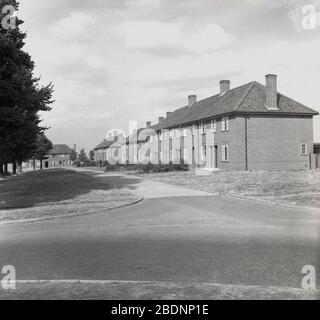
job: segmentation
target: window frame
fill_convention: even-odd
[[[221,161],[225,163],[230,162],[230,148],[229,144],[225,143],[222,146],[222,148]]]
[[[221,131],[224,132],[228,132],[229,130],[229,117],[227,116],[225,117],[223,117],[221,123]]]
[[[308,156],[308,144],[306,142],[302,142],[301,145],[300,152],[302,157],[303,156]],[[303,147],[305,147],[305,152],[303,152]]]

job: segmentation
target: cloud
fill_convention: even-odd
[[[204,53],[222,49],[231,44],[234,39],[234,37],[224,31],[222,27],[216,24],[209,24],[200,27],[193,31],[188,30],[188,27],[181,22],[175,23],[166,23],[155,21],[131,21],[124,24],[120,33],[124,38],[126,47],[147,51],[157,52],[161,55],[164,50],[171,49],[175,49],[174,53],[178,52],[185,53]]]
[[[54,37],[61,40],[70,40],[75,41],[76,39],[80,39],[87,38],[88,35],[92,37],[93,32],[92,32],[96,21],[93,17],[84,13],[72,13],[67,17],[62,19],[54,22],[52,26],[49,29],[49,33]]]
[[[127,6],[132,7],[143,7],[141,8],[150,7],[160,7],[162,3],[162,1],[160,0],[126,0],[125,3]]]
[[[182,36],[179,24],[169,23],[163,23],[155,21],[131,21],[124,24],[123,29],[123,33],[125,40],[125,45],[130,48],[133,48],[145,50],[163,48],[169,48],[176,47],[180,44],[182,40]]]
[[[199,53],[217,50],[226,47],[231,44],[234,39],[233,36],[225,32],[222,27],[216,24],[208,24],[208,25],[200,29],[195,33],[190,35],[185,38],[185,45],[187,50],[194,52]]]

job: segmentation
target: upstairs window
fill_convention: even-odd
[[[222,131],[224,132],[229,130],[229,118],[227,117],[223,117],[222,120]]]
[[[187,137],[188,133],[188,129],[186,128],[184,128],[183,131],[183,137]]]
[[[172,139],[173,137],[173,130],[170,130],[169,133],[169,138]]]
[[[206,132],[206,127],[203,122],[202,124],[201,122],[200,127],[201,134],[205,134]]]
[[[193,125],[192,128],[192,135],[194,136],[196,133],[196,129],[197,131],[196,126],[197,125]]]
[[[180,138],[181,134],[180,129],[176,129],[176,137],[179,138]]]
[[[216,120],[212,120],[211,123],[211,133],[216,133],[217,129],[217,124]]]
[[[222,146],[222,162],[228,162],[229,160],[229,145],[225,144],[223,145]]]
[[[308,155],[308,147],[306,143],[302,143],[301,148],[301,155]]]

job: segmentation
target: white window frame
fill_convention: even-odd
[[[180,128],[179,128],[177,129],[176,130],[176,137],[178,138],[182,137],[181,136]]]
[[[188,135],[188,128],[183,128],[183,137],[187,137]]]
[[[223,144],[222,147],[222,162],[229,162],[230,160],[230,148],[228,144]]]
[[[159,135],[159,141],[163,141],[163,136],[162,131]]]
[[[229,130],[229,117],[223,117],[221,123],[221,131],[224,132],[230,131]]]
[[[211,121],[211,133],[216,133],[217,131],[217,123],[216,119],[215,119]]]
[[[205,130],[205,124],[202,122],[200,125],[201,134],[205,134],[206,133]]]
[[[173,130],[171,130],[173,129],[169,130],[169,138],[171,138],[172,140],[173,136]]]
[[[150,143],[153,143],[153,136],[151,134],[150,139]]]
[[[301,144],[301,155],[303,156],[307,156],[308,154],[308,144],[304,142],[302,143]],[[305,152],[303,152],[303,148],[305,148]]]
[[[195,136],[196,130],[196,125],[193,125],[192,128],[192,135]]]

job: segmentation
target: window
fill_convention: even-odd
[[[172,162],[173,160],[172,156],[173,157],[172,149],[170,149],[169,152],[169,162]]]
[[[153,136],[150,136],[150,143],[154,142],[153,141]]]
[[[229,160],[229,145],[225,144],[226,145],[222,145],[222,161],[224,162],[228,162]]]
[[[222,120],[222,131],[224,132],[229,130],[229,118],[227,117],[223,117]]]
[[[201,122],[200,126],[201,134],[205,134],[206,132],[205,133],[206,129],[205,131],[206,128],[203,122],[202,124]]]
[[[162,131],[159,135],[159,141],[162,141],[163,140],[163,136]]]
[[[308,147],[306,143],[302,143],[301,148],[301,155],[308,155]]]
[[[173,137],[173,130],[170,130],[169,133],[169,138],[172,139]]]
[[[188,133],[188,129],[186,128],[184,128],[183,131],[183,137],[187,137]]]
[[[181,134],[180,129],[176,129],[176,137],[179,138],[180,138]]]
[[[193,125],[192,128],[192,135],[194,136],[196,133],[196,129],[197,131],[196,126],[197,125]]]
[[[211,123],[211,133],[216,133],[216,130],[217,124],[216,120],[212,120]]]

